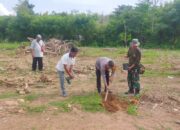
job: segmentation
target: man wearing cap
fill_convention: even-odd
[[[106,92],[108,87],[109,87],[109,82],[112,82],[115,72],[116,68],[114,63],[112,59],[105,57],[101,57],[97,59],[96,62],[95,66],[96,68],[96,72],[97,84],[97,88],[99,95],[101,92],[101,76],[102,76],[104,83],[105,87],[104,91]],[[111,76],[109,76],[110,71],[111,69]]]
[[[38,63],[38,67],[39,71],[42,71],[43,69],[43,54],[45,49],[45,45],[43,41],[42,42],[42,38],[40,34],[39,34],[35,37],[37,38],[33,40],[31,44],[31,52],[33,60],[32,63],[32,70],[35,71],[36,71],[37,65]]]
[[[140,41],[139,43],[138,39],[133,39],[131,43],[130,44],[129,50],[128,51],[127,56],[129,60],[128,75],[127,79],[128,81],[128,85],[129,89],[127,93],[126,91],[126,94],[132,94],[130,93],[137,95],[135,94],[139,94],[140,90],[139,75],[139,66],[141,58],[141,52],[138,46],[140,45]]]

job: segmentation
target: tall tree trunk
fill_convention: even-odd
[[[125,22],[124,23],[124,37],[125,47],[127,47],[127,28]]]
[[[153,6],[153,11],[154,9],[153,14],[151,27],[151,31],[153,34],[154,30],[155,18],[155,14],[156,10],[155,10],[157,6],[157,4],[162,0],[152,0]]]
[[[153,34],[154,30],[154,26],[155,18],[154,20],[154,15],[153,13],[152,24],[151,31]]]

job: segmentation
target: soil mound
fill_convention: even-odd
[[[112,94],[113,93],[109,93],[106,101],[104,101],[105,95],[105,93],[102,93],[101,97],[102,95],[102,104],[105,109],[110,112],[116,112],[120,110],[126,110],[128,106],[128,102],[124,100],[120,100],[117,96]]]

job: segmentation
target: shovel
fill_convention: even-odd
[[[107,92],[106,90],[104,101],[106,102],[108,95],[109,91],[107,86]],[[110,88],[111,83],[109,86]]]
[[[106,90],[104,101],[106,102],[108,95],[109,92],[107,88],[107,92]]]

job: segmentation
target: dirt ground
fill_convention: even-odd
[[[113,113],[107,112],[86,112],[79,109],[74,109],[69,112],[61,112],[57,114],[53,114],[56,108],[51,107],[41,113],[29,113],[23,110],[20,105],[23,100],[23,95],[20,95],[15,98],[0,98],[0,130],[73,130],[71,129],[78,130],[179,130],[180,126],[180,77],[176,76],[172,77],[163,76],[151,77],[141,76],[141,92],[145,92],[142,96],[138,105],[138,115],[136,116],[130,115],[124,110]],[[65,98],[60,96],[59,83],[58,76],[56,72],[55,66],[60,57],[50,56],[44,56],[44,69],[43,74],[50,80],[46,83],[39,82],[42,73],[38,72],[31,72],[31,62],[32,58],[29,54],[25,55],[24,54],[16,55],[9,53],[9,51],[3,51],[0,54],[0,79],[11,83],[13,84],[7,84],[3,82],[0,82],[0,94],[16,92],[18,87],[22,88],[23,83],[28,83],[31,93],[40,93],[46,95],[30,102],[33,105],[40,105],[47,104],[52,101],[62,101],[74,95],[96,91],[96,82],[94,70],[94,64],[97,57],[85,57],[81,55],[77,59],[75,69],[82,71],[77,74],[75,79],[70,87],[66,86],[68,93],[68,97]],[[114,94],[122,96],[127,89],[127,73],[121,70],[121,64],[127,61],[123,56],[114,59],[118,66],[117,72],[114,81],[111,86],[111,89]],[[180,56],[173,59],[168,59],[173,63],[177,65],[174,71],[179,71],[180,69],[179,62],[180,64]],[[21,82],[22,86],[18,86]],[[16,83],[12,83],[16,81]]]

